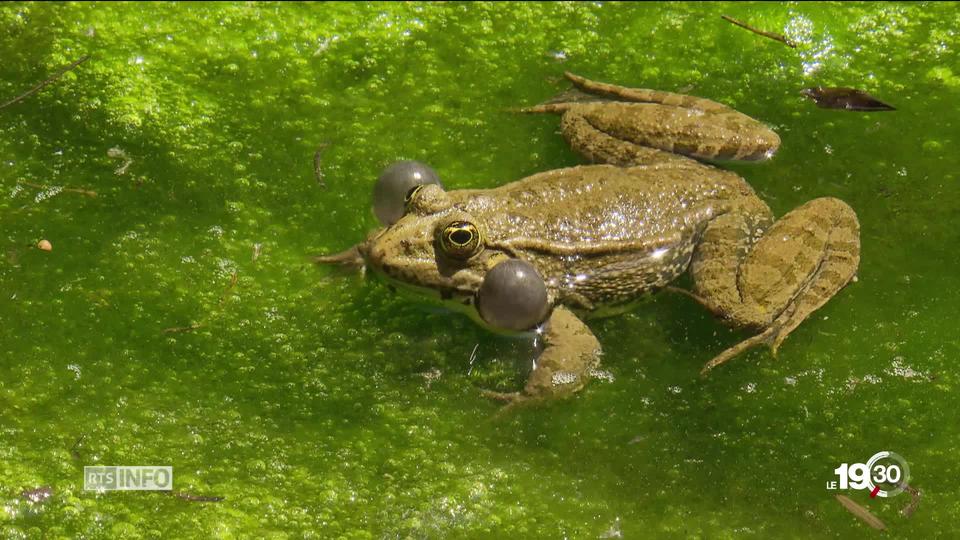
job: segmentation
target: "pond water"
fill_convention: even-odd
[[[960,10],[953,3],[869,4],[596,4],[3,4],[0,14],[0,103],[16,97],[78,59],[89,59],[32,95],[0,110],[0,531],[8,538],[710,538],[847,537],[875,532],[837,503],[843,493],[885,522],[890,538],[948,537],[960,517],[957,335],[960,156],[956,106],[960,92]],[[309,255],[344,249],[377,225],[370,209],[372,184],[383,167],[402,158],[431,163],[449,188],[490,188],[534,173],[582,163],[558,134],[557,117],[514,115],[511,108],[540,102],[565,89],[563,70],[618,84],[684,92],[723,102],[774,127],[783,142],[770,163],[721,165],[744,176],[778,216],[817,196],[841,197],[860,215],[863,251],[859,278],[801,326],[774,357],[758,348],[700,379],[701,364],[749,333],[727,329],[692,300],[664,294],[628,314],[589,323],[604,347],[603,368],[610,374],[568,400],[495,417],[498,406],[479,395],[482,388],[512,389],[521,385],[533,354],[529,343],[494,336],[468,321],[397,295],[376,279],[313,267]],[[861,463],[885,449],[905,457],[922,499],[911,516],[902,515],[910,495],[871,499],[866,491],[826,489],[840,463]],[[84,465],[170,465],[177,493],[83,491]],[[799,91],[812,86],[853,86],[895,106],[897,111],[869,113],[819,109]],[[793,40],[794,49],[720,19],[725,14]],[[322,166],[326,190],[314,178],[314,153],[323,142]],[[50,487],[35,503],[21,492]]]

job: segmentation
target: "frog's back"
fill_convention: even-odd
[[[604,165],[574,167],[541,173],[495,189],[469,192],[464,209],[483,220],[487,246],[530,261],[540,270],[552,293],[562,301],[587,310],[628,302],[642,294],[663,286],[684,272],[691,258],[697,237],[712,216],[724,210],[727,200],[750,188],[735,175],[697,164],[686,167],[637,167],[626,169]]]

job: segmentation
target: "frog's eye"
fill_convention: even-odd
[[[520,331],[531,329],[544,320],[548,312],[548,297],[545,283],[533,265],[525,261],[517,259],[510,259],[496,265],[486,274],[477,294],[477,308],[484,321],[497,328]]]
[[[453,221],[440,231],[439,240],[440,245],[444,253],[452,257],[460,259],[466,259],[478,253],[482,248],[481,236],[479,231],[475,225],[466,221]]]
[[[416,188],[428,184],[442,185],[436,172],[428,165],[415,161],[399,161],[390,165],[381,173],[374,187],[374,211],[381,224],[385,226],[391,225],[400,219],[405,212],[406,204],[412,197]]]

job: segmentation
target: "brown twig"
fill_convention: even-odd
[[[69,192],[81,194],[92,198],[96,198],[98,196],[96,192],[89,190],[79,188],[63,187],[62,186],[61,191],[65,192]],[[19,182],[26,186],[38,189],[50,189],[52,186],[42,184],[38,184],[29,182]]]
[[[222,306],[226,300],[227,296],[236,286],[238,279],[238,272],[233,272],[231,276],[231,282],[223,292],[221,295],[218,306]]]
[[[78,450],[77,450],[80,444],[86,436],[85,434],[77,438],[73,445],[71,447],[69,451],[74,459],[80,459],[80,454]]]
[[[201,322],[202,323],[194,323],[190,325],[186,326],[176,327],[172,327],[163,329],[163,333],[176,333],[193,331],[200,328],[206,324]]]
[[[760,30],[749,25],[743,22],[726,15],[720,15],[724,20],[758,35],[780,42],[792,48],[796,48],[796,44],[790,41],[780,34]]]
[[[86,55],[62,68],[56,73],[33,87],[26,92],[0,105],[0,109],[7,107],[25,99],[30,96],[56,81],[68,72],[76,68],[81,64],[87,61],[91,56]]]
[[[855,502],[848,497],[839,494],[835,496],[838,502],[849,512],[863,521],[868,525],[878,530],[882,530],[886,529],[886,525],[878,518],[872,514],[869,510]]]

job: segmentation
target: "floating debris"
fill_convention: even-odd
[[[43,503],[53,495],[53,488],[50,486],[42,486],[32,489],[22,491],[20,495],[22,499],[31,503]]]
[[[226,497],[220,496],[196,495],[183,492],[168,492],[173,496],[189,502],[222,502]]]
[[[603,533],[598,537],[601,539],[619,538],[623,538],[623,535],[622,531],[619,517],[616,517],[612,525]]]
[[[175,333],[188,332],[196,330],[206,325],[203,323],[195,323],[187,326],[171,327],[163,329],[163,333]]]
[[[796,44],[787,39],[781,34],[760,30],[749,25],[743,22],[726,15],[721,15],[721,18],[735,25],[745,29],[753,33],[782,43],[792,48],[796,48]]]
[[[918,489],[910,486],[904,482],[901,481],[896,485],[911,495],[911,502],[901,510],[901,514],[907,518],[911,517],[916,510],[922,496],[922,492]]]
[[[814,100],[817,106],[821,108],[857,111],[879,111],[896,110],[894,107],[879,100],[863,91],[851,88],[841,87],[832,88],[828,87],[814,87],[801,90],[801,94]]]
[[[262,244],[260,243],[254,243],[253,245],[252,262],[253,262],[257,261],[262,251]]]
[[[93,191],[85,189],[59,186],[50,186],[43,184],[37,184],[29,182],[21,182],[21,184],[33,188],[45,190],[44,193],[37,195],[37,202],[50,198],[62,192],[67,192],[76,193],[93,198],[97,198],[97,193]]]
[[[81,457],[79,450],[79,447],[83,440],[85,439],[86,435],[80,435],[71,447],[69,451],[71,455],[75,459],[80,459]]]
[[[37,244],[36,247],[41,250],[49,252],[52,251],[52,246],[51,242],[45,239],[41,239]]]
[[[83,63],[89,60],[90,56],[86,55],[62,68],[56,73],[33,87],[26,92],[0,105],[0,109],[7,107],[25,99],[57,80],[70,71],[76,68]]]
[[[329,145],[329,143],[325,142],[318,146],[314,154],[313,167],[314,165],[314,175],[317,183],[320,187],[325,189],[327,186],[325,182],[324,174],[322,168],[322,153]]]
[[[870,526],[878,530],[885,530],[886,526],[882,521],[865,508],[844,495],[837,494],[835,497],[842,506],[852,514],[860,519]]]
[[[898,356],[892,360],[891,367],[884,371],[890,375],[904,378],[905,379],[912,379],[931,380],[931,376],[927,373],[919,371],[905,364],[903,356]]]
[[[425,372],[417,373],[425,379],[427,389],[431,388],[432,383],[440,379],[443,373],[437,368],[433,368],[430,370]]]
[[[112,147],[107,152],[108,157],[115,159],[120,159],[124,161],[115,171],[115,175],[124,175],[129,167],[134,161],[124,150],[118,147]]]
[[[233,290],[236,286],[238,281],[238,272],[234,272],[230,276],[231,280],[228,286],[224,290],[221,295],[217,306],[222,306],[225,302],[228,296]]]
[[[473,367],[476,357],[476,354],[480,343],[476,343],[474,347],[468,361],[468,370],[467,375],[471,375]]]

